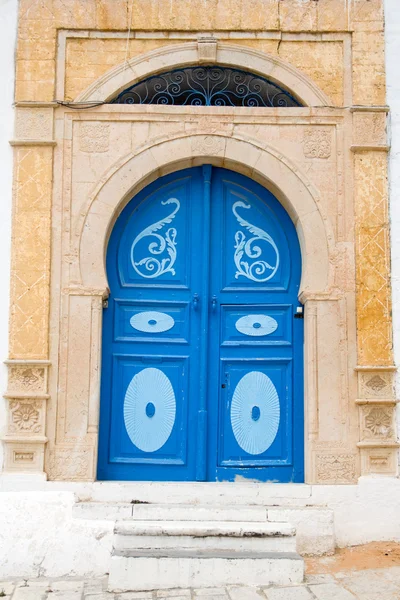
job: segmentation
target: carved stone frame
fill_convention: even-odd
[[[279,59],[244,48],[219,44],[212,40],[201,40],[152,52],[110,71],[78,98],[82,101],[106,100],[135,80],[175,66],[212,61],[252,69],[289,87],[311,108],[277,109],[226,109],[218,107],[105,106],[78,112],[55,106],[18,107],[15,148],[54,146],[54,178],[52,192],[52,247],[49,339],[51,360],[15,359],[9,363],[9,427],[6,437],[5,472],[34,472],[54,480],[95,480],[96,472],[101,366],[101,309],[108,292],[104,261],[108,238],[116,218],[132,196],[156,178],[179,169],[207,163],[232,169],[254,178],[276,195],[296,225],[302,251],[303,271],[299,300],[305,304],[305,427],[306,483],[352,483],[361,474],[397,474],[397,446],[393,415],[395,403],[390,364],[357,366],[356,317],[356,291],[353,181],[356,177],[352,153],[380,156],[385,150],[385,112],[372,107],[356,110],[327,108],[329,101],[308,78]],[[74,153],[82,158],[94,153],[100,156],[119,142],[111,136],[116,124],[128,131],[150,122],[153,132],[143,144],[133,143],[131,150],[112,163],[106,163],[103,172],[81,197],[74,192],[77,181],[73,165]],[[317,187],[315,170],[333,155],[335,160],[335,214],[325,200],[323,181]],[[268,143],[268,127],[276,127],[283,133],[291,126],[299,133],[288,150],[282,142]],[[25,390],[22,379],[14,374],[22,370],[42,369],[39,388],[33,380]],[[29,430],[23,430],[21,414],[29,415]],[[375,370],[386,384],[377,383]],[[371,402],[377,410],[365,413]]]
[[[349,393],[356,387],[350,373],[355,365],[355,353],[349,353],[349,361],[345,358],[348,330],[354,333],[354,313],[347,309],[347,304],[354,305],[354,292],[347,289],[343,293],[334,285],[339,267],[333,258],[337,251],[333,232],[323,208],[319,192],[295,164],[272,147],[246,136],[232,135],[230,128],[215,133],[215,119],[221,119],[221,110],[197,110],[197,128],[186,135],[159,137],[118,162],[104,176],[86,200],[79,217],[74,223],[73,235],[67,235],[71,242],[65,249],[62,272],[61,314],[54,319],[61,324],[58,375],[58,395],[59,415],[56,425],[56,443],[50,443],[46,470],[53,479],[95,479],[100,375],[101,315],[102,304],[107,295],[107,281],[104,261],[107,241],[115,220],[133,194],[161,175],[194,165],[207,163],[232,169],[250,176],[273,191],[291,216],[297,229],[302,250],[303,266],[300,299],[305,305],[305,323],[306,481],[353,482],[359,471],[356,439],[345,439],[350,423],[357,420],[356,407],[349,404]],[[318,416],[321,402],[317,372],[320,326],[329,317],[339,331],[337,348],[332,349],[339,355],[338,362],[344,370],[336,376],[350,383],[338,390],[344,410],[350,409],[345,416],[345,433],[339,433],[345,438],[340,444],[321,441],[318,435]],[[67,407],[67,384],[63,385],[63,379],[74,378],[71,362],[82,364],[83,358],[89,351],[90,355],[86,376],[88,383],[87,407],[80,440],[65,432],[61,406]],[[125,119],[146,119],[151,114],[159,120],[168,119],[168,110],[157,107],[146,107],[146,115],[140,107],[131,108]],[[297,120],[308,132],[310,125],[309,109],[299,109]],[[71,343],[89,325],[90,329],[84,350]],[[114,112],[122,112],[120,107],[105,107],[100,110],[104,121],[112,120]],[[330,480],[326,479],[322,465],[338,460],[341,468],[329,470]],[[342,121],[325,111],[325,122],[335,129]],[[72,130],[78,115],[65,112],[65,126]],[[190,109],[182,108],[178,117],[191,123],[193,116]],[[270,121],[272,117],[257,113],[257,121]],[[92,120],[94,115],[86,113],[77,118]],[[285,121],[286,114],[281,110],[278,118],[281,123]],[[64,156],[64,168],[69,169],[69,160]],[[233,118],[233,112],[228,110],[227,123]],[[331,361],[324,368],[331,369]],[[302,122],[306,111],[306,123]]]

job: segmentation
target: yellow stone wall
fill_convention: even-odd
[[[357,324],[359,359],[360,365],[389,365],[393,364],[390,277],[390,252],[387,183],[387,154],[380,152],[361,152],[355,155],[355,194],[357,269]]]
[[[284,0],[134,0],[64,0],[20,0],[20,10],[16,70],[16,101],[51,101],[55,99],[55,87],[57,36],[61,29],[88,31],[114,32],[130,30],[132,37],[153,33],[156,39],[132,39],[128,45],[123,40],[74,40],[67,43],[67,75],[66,96],[68,100],[88,80],[92,80],[107,69],[128,57],[174,41],[178,33],[192,35],[196,32],[215,32],[220,38],[256,47],[261,50],[278,54],[312,77],[335,103],[342,101],[343,69],[352,67],[354,100],[355,104],[383,104],[385,98],[383,25],[382,0]],[[341,44],[328,43],[324,38],[337,32],[352,32],[352,65],[345,65]],[[266,32],[275,35],[276,41],[262,39]],[[292,36],[297,36],[290,41],[279,36]],[[313,40],[307,39],[307,34],[318,36]],[[245,40],[246,34],[258,38]]]
[[[73,100],[90,85],[111,68],[128,60],[167,44],[181,43],[181,40],[172,40],[164,41],[155,39],[143,40],[131,39],[128,43],[123,39],[73,39],[67,40],[66,55],[65,100]]]
[[[143,53],[171,44],[182,43],[182,39],[153,40],[132,39],[127,43],[125,39],[71,39],[67,41],[65,91],[65,100],[72,100],[111,68]],[[221,41],[252,48],[282,58],[298,68],[311,78],[332,101],[333,105],[343,105],[343,42],[282,41],[276,40],[254,39],[239,40],[226,38],[222,33]]]
[[[16,102],[64,100],[71,101],[98,78],[114,66],[161,46],[181,43],[183,36],[204,31],[213,32],[223,41],[256,49],[282,58],[309,76],[327,95],[334,105],[343,106],[345,71],[351,69],[353,104],[368,105],[383,105],[385,101],[383,7],[382,0],[318,0],[156,0],[47,0],[20,0],[16,71]],[[387,280],[380,292],[387,299],[378,301],[366,279],[368,270],[364,264],[375,260],[376,244],[365,249],[360,241],[358,235],[358,290],[363,299],[358,301],[358,316],[360,360],[368,361],[373,353],[376,362],[380,360],[377,349],[367,350],[369,335],[363,333],[363,325],[375,329],[378,322],[387,342],[381,342],[383,364],[391,361],[391,346],[389,297],[390,285]],[[61,30],[101,32],[106,36],[107,32],[124,33],[129,27],[132,39],[120,38],[67,38],[65,52],[65,96],[56,99],[57,36]],[[335,33],[351,31],[352,63],[347,65],[343,41],[334,41],[326,37]],[[11,337],[15,341],[15,332],[21,330],[22,314],[13,303],[11,317]],[[356,175],[362,177],[362,165],[371,160],[375,168],[377,160],[364,155],[356,158]],[[385,187],[386,156],[378,156],[380,179]],[[17,152],[16,180],[23,186],[24,171],[18,167],[21,149]],[[16,296],[20,295],[20,283],[13,268],[13,288]],[[381,306],[386,316],[378,315],[371,320],[372,306]],[[45,324],[46,309],[41,308],[34,320]],[[385,270],[389,265],[387,239],[383,249]],[[372,196],[383,192],[372,186]],[[357,194],[357,208],[361,204],[359,188]],[[148,39],[134,37],[145,32]],[[310,34],[321,34],[312,40],[307,38]],[[19,343],[12,341],[12,354]],[[42,149],[40,153],[49,155],[52,151]],[[277,39],[264,39],[267,33]],[[23,354],[35,354],[32,343],[32,349]],[[46,171],[41,170],[41,179]]]
[[[10,358],[31,359],[46,359],[48,355],[48,330],[51,229],[50,217],[52,190],[52,148],[28,146],[15,148],[14,165],[14,202],[11,277],[10,354]]]
[[[348,294],[354,277],[349,240],[354,233],[356,256],[357,363],[363,370],[359,378],[361,402],[371,402],[375,397],[391,398],[389,370],[393,362],[390,293],[390,249],[388,221],[383,0],[20,0],[17,49],[15,98],[17,106],[15,138],[14,197],[10,324],[10,357],[15,373],[25,373],[19,381],[18,394],[36,398],[28,383],[41,373],[40,403],[47,395],[47,373],[50,341],[54,333],[50,329],[49,313],[51,305],[50,276],[60,277],[51,260],[51,253],[60,251],[51,244],[52,209],[56,203],[61,219],[52,227],[59,228],[68,239],[68,206],[64,207],[65,195],[69,195],[67,165],[53,162],[55,138],[59,152],[70,153],[73,143],[71,130],[61,141],[55,127],[65,127],[62,110],[55,102],[72,102],[86,89],[112,68],[159,48],[195,41],[201,36],[214,36],[219,42],[259,51],[278,58],[300,71],[325,93],[338,118],[333,150],[326,151],[328,118],[321,116],[322,131],[307,130],[303,142],[292,151],[296,157],[306,142],[317,149],[317,158],[303,154],[297,165],[316,180],[326,166],[325,160],[335,153],[337,172],[330,169],[319,189],[323,199],[341,197],[333,227],[339,246],[331,258],[333,265],[346,261],[350,272],[337,279],[339,293]],[[330,465],[334,445],[325,447],[321,441],[316,470],[325,473],[319,462]],[[290,144],[278,119],[270,130],[290,153]],[[354,458],[344,440],[336,440],[336,453],[354,465]],[[66,450],[50,455],[54,473],[62,472]],[[93,456],[94,438],[85,438],[80,456]],[[104,149],[96,157],[86,158],[89,169],[107,159]],[[332,300],[341,327],[345,321],[346,309]],[[43,468],[43,452],[31,465],[23,464],[22,468]],[[369,370],[386,369],[385,374],[368,379]],[[362,451],[365,470],[371,470],[368,451]],[[96,431],[95,409],[92,413],[88,434]],[[10,447],[20,448],[16,435],[8,441]],[[68,264],[76,260],[76,254],[63,257]],[[65,282],[56,280],[51,289],[62,288]],[[336,205],[331,202],[327,210],[330,219]],[[100,310],[96,299],[92,308],[95,316]],[[82,473],[93,472],[93,466],[82,467]],[[84,177],[80,184],[90,190],[90,185]],[[355,426],[352,420],[349,435],[354,437]],[[23,365],[34,364],[27,375]],[[387,468],[393,469],[393,451]],[[313,325],[318,326],[318,315],[315,311]],[[19,466],[13,463],[10,469],[19,470]],[[165,123],[165,131],[174,125]],[[341,381],[346,388],[346,375]],[[343,350],[345,340],[339,342]]]

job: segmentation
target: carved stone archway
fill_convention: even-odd
[[[88,200],[84,215],[77,225],[76,238],[79,242],[79,272],[80,284],[85,288],[107,289],[107,282],[104,259],[108,236],[118,215],[133,195],[158,176],[197,164],[210,162],[249,175],[274,193],[290,215],[296,227],[301,245],[303,266],[300,295],[306,299],[308,295],[326,293],[332,280],[329,257],[333,252],[334,239],[327,220],[321,213],[318,192],[296,166],[272,148],[254,140],[199,134],[159,141],[120,162],[104,179]]]
[[[118,215],[132,196],[150,182],[161,175],[191,166],[207,163],[226,167],[250,176],[272,191],[288,212],[296,226],[302,250],[303,270],[300,299],[305,303],[306,325],[305,349],[306,363],[306,428],[307,480],[311,481],[314,477],[311,465],[312,439],[310,432],[317,417],[318,405],[317,391],[313,386],[318,359],[316,355],[315,322],[318,317],[319,304],[326,305],[326,300],[336,302],[337,298],[333,289],[333,257],[335,253],[335,240],[316,189],[291,161],[272,148],[261,144],[256,140],[197,132],[188,136],[163,139],[140,149],[136,154],[127,156],[109,171],[89,197],[73,232],[72,238],[77,245],[71,249],[71,254],[78,257],[78,261],[72,265],[71,275],[76,294],[81,295],[87,307],[87,319],[93,320],[93,314],[100,315],[102,299],[107,296],[107,281],[105,269],[105,255],[109,234]],[[91,431],[97,432],[99,401],[101,323],[96,315],[91,335],[91,351],[95,351],[93,370],[96,374],[89,412],[92,417]],[[334,353],[339,352],[339,348],[332,348]]]

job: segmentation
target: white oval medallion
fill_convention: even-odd
[[[130,325],[136,330],[147,333],[161,333],[170,330],[175,324],[173,317],[163,312],[151,311],[145,311],[133,315],[130,320]]]
[[[144,452],[154,452],[160,449],[167,441],[171,434],[175,422],[176,408],[176,400],[172,385],[168,377],[160,370],[156,368],[145,368],[133,377],[126,391],[123,409],[125,426],[130,439],[135,446]]]
[[[278,431],[280,419],[280,407],[278,394],[274,385],[268,376],[261,372],[252,371],[242,377],[235,388],[232,400],[230,417],[233,433],[238,444],[247,454],[258,455],[266,451],[272,444]]]
[[[245,315],[237,320],[235,326],[238,331],[243,334],[249,336],[265,336],[271,334],[277,329],[278,325],[277,320],[267,315],[259,314],[257,315]]]

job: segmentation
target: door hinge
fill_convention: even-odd
[[[304,319],[304,316],[303,307],[297,307],[296,312],[294,315],[294,318],[300,319]]]
[[[109,304],[108,299],[104,299],[106,300],[103,300],[103,309],[104,309],[108,308]]]

